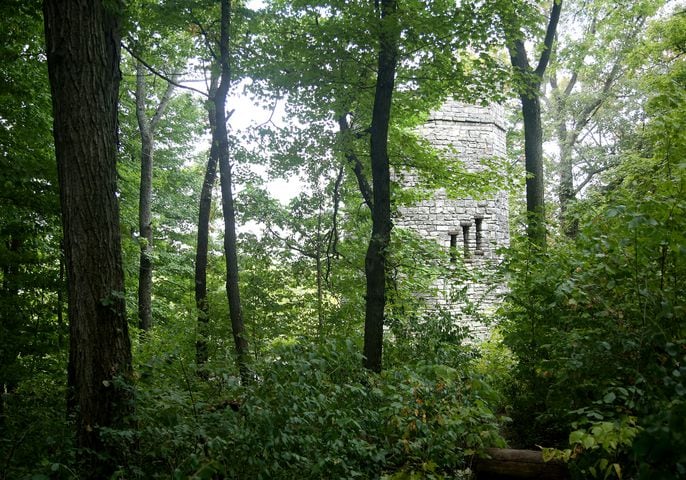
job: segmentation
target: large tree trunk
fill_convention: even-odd
[[[61,350],[64,343],[64,316],[63,318],[64,311],[64,293],[66,284],[65,279],[65,272],[64,249],[63,242],[60,242],[59,259],[59,278],[57,290],[57,303],[56,310],[58,333],[58,349]]]
[[[545,207],[545,191],[543,161],[543,150],[542,145],[543,141],[540,105],[540,100],[538,94],[522,94],[520,97],[524,124],[525,144],[526,195],[527,215],[527,235],[532,243],[542,248],[546,246]],[[537,89],[541,85],[537,83]]]
[[[218,144],[214,141],[216,126],[216,118],[214,101],[209,101],[207,105],[208,118],[213,139],[200,196],[195,269],[195,300],[198,313],[197,323],[196,356],[196,364],[201,370],[209,357],[207,342],[207,334],[209,319],[209,305],[207,297],[207,275],[209,232],[209,228],[212,200],[212,193],[216,182],[218,158]],[[211,99],[215,98],[217,91],[218,76],[212,72],[211,77],[209,94]]]
[[[524,125],[525,143],[525,156],[527,211],[527,236],[532,244],[543,250],[546,249],[545,199],[543,157],[543,142],[541,112],[540,107],[541,83],[551,56],[552,48],[562,7],[562,0],[554,0],[551,10],[542,50],[537,66],[535,70],[530,66],[523,38],[524,34],[518,29],[507,32],[510,52],[511,63],[519,79],[518,89],[521,102]]]
[[[365,260],[365,270],[367,282],[365,327],[364,334],[364,367],[379,373],[382,367],[382,355],[386,278],[386,258],[392,227],[390,205],[390,173],[388,153],[388,136],[392,99],[397,61],[397,46],[399,31],[397,23],[397,0],[381,0],[381,23],[376,87],[370,135],[370,153],[372,172],[373,204],[372,213],[372,232]]]
[[[144,331],[148,331],[152,325],[152,308],[151,304],[152,288],[152,257],[153,239],[151,206],[152,200],[153,156],[154,142],[152,129],[146,113],[146,95],[145,72],[142,64],[137,61],[136,68],[137,78],[135,94],[136,100],[136,111],[141,141],[141,159],[139,205],[139,233],[140,253],[138,299],[138,307],[139,327]]]
[[[235,210],[232,187],[232,175],[230,161],[226,111],[226,102],[231,81],[230,58],[229,46],[230,36],[231,0],[221,0],[221,30],[220,47],[221,77],[214,101],[216,119],[215,132],[213,143],[217,145],[218,151],[223,216],[225,225],[224,245],[226,265],[226,287],[231,325],[235,344],[238,368],[243,382],[248,382],[250,377],[247,367],[248,347],[243,320],[240,300],[238,266]]]
[[[115,377],[129,378],[131,371],[131,353],[125,309],[116,179],[117,123],[120,47],[118,3],[93,0],[45,0],[44,5],[45,30],[54,119],[54,134],[60,192],[68,288],[68,313],[70,329],[69,381],[70,401],[76,415],[76,438],[78,446],[91,453],[84,476],[106,479],[115,467],[119,451],[106,448],[100,436],[100,428],[121,427],[132,408],[130,394],[115,381]]]

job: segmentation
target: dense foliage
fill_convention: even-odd
[[[561,455],[577,457],[581,477],[636,474],[641,478],[684,478],[686,474],[683,428],[686,365],[684,277],[686,273],[685,174],[684,108],[683,13],[653,29],[654,40],[641,54],[657,53],[672,68],[664,71],[664,63],[645,76],[643,88],[650,90],[645,128],[634,132],[636,142],[624,151],[622,164],[610,170],[577,209],[579,232],[575,239],[559,239],[546,255],[532,255],[525,246],[516,248],[510,258],[512,290],[502,312],[507,316],[505,341],[519,358],[512,410],[519,442],[526,445],[538,444],[563,446],[569,434],[570,449]]]
[[[219,191],[211,207],[207,275],[207,325],[199,326],[193,282],[199,198],[208,154],[208,88],[216,69],[219,7],[203,0],[127,1],[120,96],[118,184],[127,311],[131,333],[134,380],[112,379],[129,394],[131,417],[124,427],[100,431],[109,452],[117,452],[115,478],[469,478],[476,459],[490,447],[544,448],[545,458],[563,458],[575,478],[686,479],[686,237],[686,15],[670,2],[651,0],[619,2],[566,0],[541,95],[544,140],[557,144],[547,154],[548,247],[544,252],[529,242],[516,218],[512,223],[513,240],[499,274],[510,288],[492,319],[492,338],[476,344],[456,314],[424,308],[437,277],[449,270],[451,283],[461,287],[482,274],[450,260],[450,253],[406,230],[394,229],[387,251],[384,370],[377,374],[362,368],[362,337],[365,308],[365,251],[372,223],[364,183],[369,177],[369,133],[379,32],[373,2],[272,1],[259,8],[231,1],[230,148],[238,225],[239,284],[249,353],[243,380],[237,368],[228,312]],[[77,411],[67,407],[68,324],[58,185],[51,132],[52,119],[40,3],[7,1],[0,6],[0,306],[0,479],[78,478],[89,468],[73,437]],[[441,185],[452,195],[483,195],[512,184],[512,211],[523,210],[521,168],[492,160],[479,176],[447,161],[413,130],[447,96],[486,102],[516,95],[518,78],[509,78],[504,30],[515,29],[528,39],[541,40],[551,2],[460,2],[398,1],[403,28],[389,136],[389,159],[395,168],[411,167],[421,173],[417,189],[392,188],[392,208],[413,203]],[[151,210],[153,238],[152,327],[144,332],[136,329],[140,252],[148,247],[139,224],[141,138],[136,117],[135,89],[144,62],[147,114],[152,116],[172,81],[179,81],[156,128]],[[259,122],[241,118],[239,97],[270,108]],[[520,157],[520,119],[513,113],[509,158]],[[274,181],[300,186],[289,200],[274,198]],[[208,355],[200,367],[196,347],[200,328]],[[460,298],[468,316],[480,299]]]
[[[295,340],[274,341],[268,357],[253,366],[257,381],[247,388],[241,386],[228,358],[229,369],[215,364],[207,382],[195,375],[193,363],[183,352],[160,352],[161,339],[149,338],[150,345],[141,346],[138,365],[136,430],[103,431],[106,440],[128,452],[117,476],[123,478],[372,478],[385,475],[389,478],[441,478],[469,471],[473,454],[487,447],[505,445],[499,430],[504,419],[494,412],[501,397],[489,386],[486,375],[465,375],[475,364],[465,361],[457,368],[420,362],[389,368],[380,377],[363,370],[359,345],[349,340],[316,344]],[[24,418],[31,430],[20,434],[20,425],[10,424],[8,432],[17,432],[5,474],[35,478],[68,477],[78,463],[78,452],[71,447],[65,421],[50,415],[64,390],[55,385],[50,391],[45,376],[23,386],[22,397],[26,403],[12,405],[12,419]],[[41,438],[26,439],[28,433],[43,431]]]

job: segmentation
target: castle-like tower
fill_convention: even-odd
[[[432,197],[413,206],[401,208],[394,222],[397,227],[412,229],[425,238],[435,241],[449,252],[453,262],[458,263],[458,254],[462,259],[467,271],[483,273],[483,281],[467,283],[467,297],[483,313],[488,312],[503,291],[503,286],[489,278],[500,260],[497,249],[509,245],[509,213],[507,192],[501,191],[488,198],[479,199],[467,198],[453,199],[447,197],[445,190],[439,189]],[[418,131],[439,150],[444,150],[448,159],[456,156],[471,172],[478,172],[481,168],[478,160],[490,157],[506,157],[506,140],[502,105],[492,105],[484,107],[448,101],[437,111],[431,113],[427,122]],[[470,327],[473,333],[482,338],[487,335],[487,327],[475,320],[473,315],[465,315],[463,302],[453,300],[455,291],[464,289],[465,285],[446,272],[446,276],[437,281],[437,297],[428,299],[429,305],[445,307]],[[410,175],[405,178],[409,187],[414,181]]]

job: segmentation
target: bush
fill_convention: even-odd
[[[501,421],[492,411],[499,398],[480,375],[469,375],[450,367],[423,363],[389,370],[378,376],[363,369],[359,348],[351,341],[331,342],[319,345],[285,341],[274,345],[269,358],[255,368],[256,380],[252,385],[240,388],[230,374],[214,371],[208,384],[189,375],[189,388],[185,390],[140,382],[138,397],[139,428],[136,433],[139,456],[121,472],[127,478],[271,478],[377,478],[383,475],[394,478],[412,474],[416,478],[443,478],[467,469],[473,455],[488,447],[505,445],[499,433]],[[168,372],[177,360],[162,363]]]
[[[631,442],[620,442],[609,450],[601,445],[577,458],[588,465],[596,465],[596,460],[607,460],[603,474],[617,475],[612,462],[621,461],[621,470],[634,475],[639,464],[642,478],[657,478],[664,469],[658,459],[668,460],[671,465],[684,465],[679,449],[683,444],[682,436],[671,429],[680,426],[671,413],[681,410],[680,402],[686,392],[682,380],[684,334],[686,330],[686,300],[682,286],[686,271],[686,218],[682,192],[674,194],[674,181],[683,176],[685,165],[677,166],[649,159],[640,159],[631,165],[633,173],[626,173],[626,186],[619,188],[600,203],[589,202],[591,215],[581,219],[579,236],[573,240],[557,240],[546,253],[531,254],[526,248],[514,247],[511,259],[511,293],[503,309],[505,341],[517,357],[516,382],[511,391],[512,413],[518,443],[528,446],[539,445],[566,447],[570,431],[587,425],[589,438],[596,438],[601,426],[625,424],[627,418],[635,418],[639,432]],[[665,478],[686,478],[675,466]]]

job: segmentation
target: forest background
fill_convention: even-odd
[[[686,356],[684,299],[686,126],[686,16],[683,3],[659,1],[461,2],[438,1],[322,2],[274,0],[253,8],[240,2],[188,0],[114,2],[3,2],[0,50],[0,478],[470,478],[474,460],[492,446],[545,447],[545,456],[563,459],[577,478],[686,478]],[[446,271],[459,286],[473,274],[449,252],[391,225],[393,211],[425,197],[438,185],[455,195],[485,196],[505,186],[511,191],[512,243],[498,272],[510,291],[490,317],[493,337],[479,344],[446,312],[425,310],[421,298]],[[416,128],[449,97],[472,103],[504,102],[509,108],[508,156],[475,175],[417,137]],[[282,116],[238,128],[232,103],[239,96]],[[297,195],[284,205],[265,187],[271,178],[301,185]],[[420,187],[410,190],[393,183],[389,172],[405,168],[422,173]],[[102,139],[102,154],[68,156],[70,145]],[[198,139],[211,137],[210,151],[198,151]],[[69,145],[63,132],[78,132]]]

